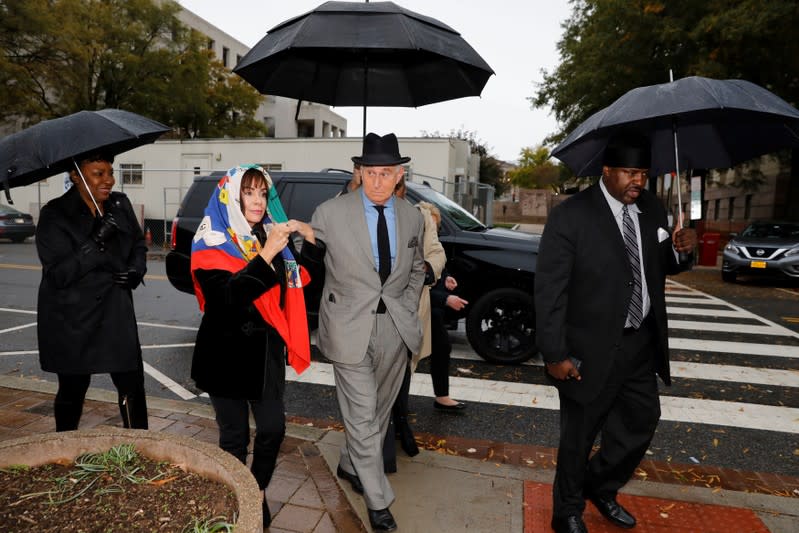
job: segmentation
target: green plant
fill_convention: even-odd
[[[135,484],[151,482],[163,476],[164,472],[159,471],[155,476],[148,478],[136,475],[141,468],[138,455],[133,444],[122,444],[113,447],[108,451],[100,453],[87,453],[80,456],[75,460],[74,469],[65,475],[54,479],[57,488],[46,491],[23,495],[20,500],[42,496],[48,496],[50,503],[56,505],[71,501],[83,495],[100,479],[104,476],[111,476],[116,482],[95,492],[100,495],[109,493],[124,492],[124,482]]]
[[[223,532],[228,533],[233,531],[234,525],[228,522],[225,516],[219,516],[204,520],[196,519],[183,530],[183,533],[219,533]]]

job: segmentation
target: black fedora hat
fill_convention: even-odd
[[[408,157],[402,157],[399,152],[397,137],[392,133],[386,135],[382,137],[374,133],[370,133],[363,139],[362,156],[352,156],[352,161],[357,164],[364,166],[393,166],[407,163],[412,158]]]

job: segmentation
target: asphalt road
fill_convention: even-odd
[[[722,282],[718,269],[699,268],[676,277],[668,286],[674,385],[661,388],[663,417],[649,452],[651,458],[688,465],[700,463],[752,471],[767,471],[799,477],[799,283],[750,280],[730,285]],[[481,361],[468,347],[462,330],[451,334],[455,349],[451,368],[453,397],[467,399],[470,408],[459,416],[433,410],[427,363],[423,361],[414,379],[410,403],[415,431],[442,437],[454,435],[487,440],[556,446],[558,421],[555,390],[547,385],[537,360],[521,366],[498,366]],[[150,260],[145,285],[134,292],[147,375],[148,395],[206,402],[189,378],[191,352],[200,316],[194,296],[177,292],[166,279],[162,260]],[[39,371],[36,349],[36,297],[41,272],[34,245],[0,242],[0,373],[55,382],[55,376]],[[338,424],[338,414],[329,366],[317,352],[311,370],[287,383],[287,415],[306,419],[315,424]],[[92,386],[114,390],[109,377],[94,376]]]

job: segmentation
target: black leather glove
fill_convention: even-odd
[[[99,227],[92,233],[91,238],[102,251],[103,251],[105,242],[117,232],[119,227],[118,224],[113,216],[110,212],[106,212],[104,216],[101,219]]]
[[[136,289],[142,281],[143,279],[142,275],[137,271],[133,269],[129,269],[128,271],[113,273],[113,282],[124,288],[132,290]]]

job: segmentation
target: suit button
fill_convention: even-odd
[[[632,281],[628,281],[627,285],[630,286],[634,285],[633,284],[633,282]]]
[[[371,314],[375,315],[373,314],[376,314],[376,312],[377,311],[373,310],[372,309]]]

